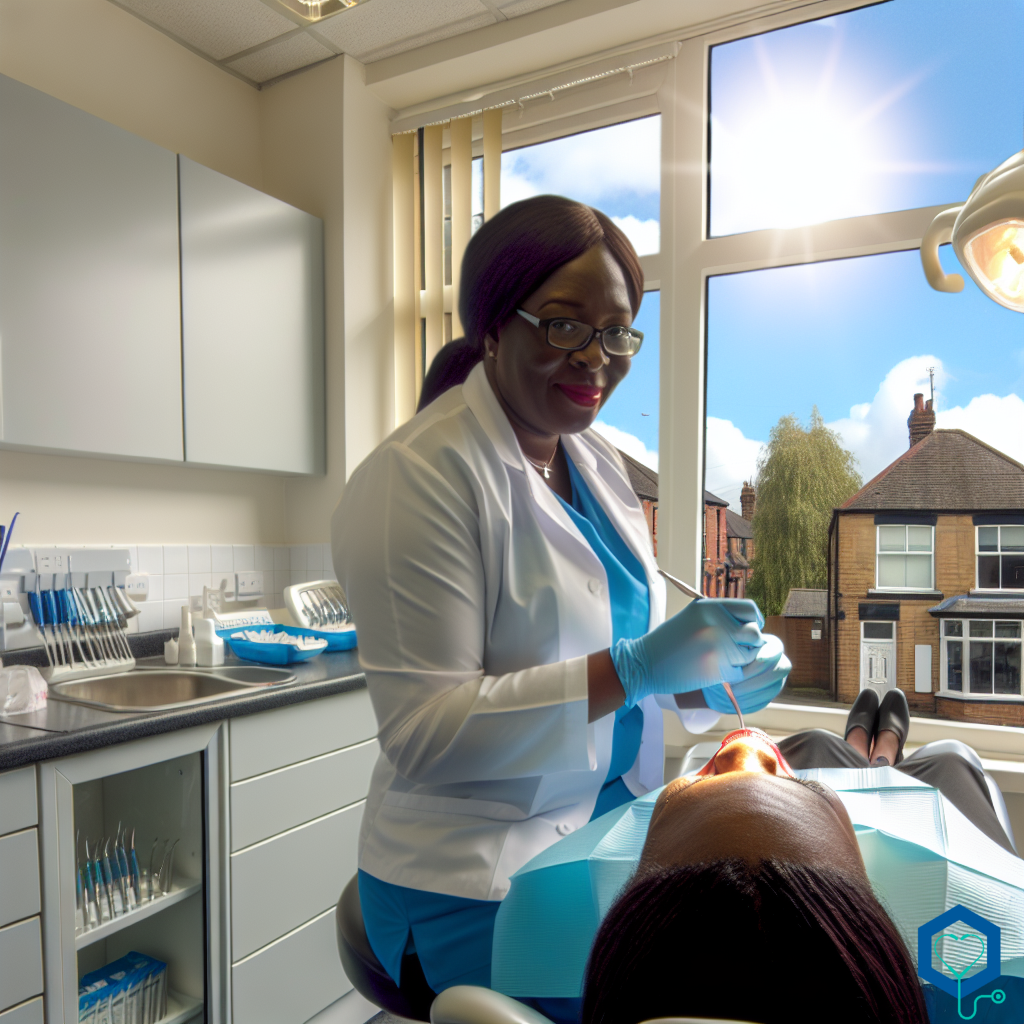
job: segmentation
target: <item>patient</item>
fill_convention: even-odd
[[[796,778],[777,747],[758,730],[742,730],[733,735],[701,773],[669,783],[655,805],[636,877],[605,917],[594,944],[586,975],[582,1014],[584,1024],[624,1024],[680,1015],[785,1024],[826,1019],[830,1022],[924,1024],[928,1019],[914,964],[894,924],[872,894],[851,821],[840,799],[829,788]]]

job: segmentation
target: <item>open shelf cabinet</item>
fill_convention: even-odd
[[[211,923],[216,940],[218,890],[211,862],[207,824],[211,800],[216,800],[219,772],[215,730],[201,727],[77,755],[47,764],[42,772],[44,927],[60,930],[60,943],[46,942],[47,975],[61,977],[61,987],[46,986],[47,1024],[71,1024],[78,1021],[78,989],[83,977],[135,951],[166,964],[167,1009],[158,1024],[222,1023],[222,1014],[211,1011],[211,951],[217,946],[207,935]],[[82,929],[82,916],[76,909],[79,869],[84,880],[86,868],[85,845],[103,850],[121,829],[133,833],[144,898],[135,908],[119,915],[106,912],[92,928]],[[164,861],[163,852],[175,841],[173,861],[166,859],[167,891],[148,899],[147,875]],[[88,898],[83,884],[81,902]]]

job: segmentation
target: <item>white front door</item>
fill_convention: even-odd
[[[860,688],[873,687],[881,696],[885,691],[896,688],[896,664],[895,621],[873,622],[861,622]]]

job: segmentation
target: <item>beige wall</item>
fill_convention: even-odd
[[[363,67],[346,56],[257,92],[105,0],[0,0],[0,72],[315,214],[325,220],[327,356],[328,470],[325,478],[312,479],[0,451],[0,518],[21,511],[16,543],[204,542],[275,543],[323,541],[329,536],[329,517],[348,473],[392,426],[390,275],[390,111],[363,87]]]
[[[324,541],[330,515],[352,470],[393,427],[393,331],[391,275],[391,173],[390,110],[365,88],[364,67],[347,55],[284,80],[263,91],[264,190],[325,219],[327,449],[326,477],[291,480],[287,490],[287,516],[290,542]]]

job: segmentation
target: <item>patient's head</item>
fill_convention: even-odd
[[[784,1024],[826,1019],[832,1024],[926,1024],[927,1017],[914,965],[896,928],[871,892],[850,820],[839,798],[828,788],[799,782],[768,737],[754,729],[728,735],[717,754],[700,772],[670,784],[657,801],[637,875],[604,920],[593,947],[584,990],[582,1024],[629,1024],[661,1017],[689,1016]]]

